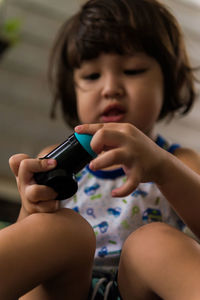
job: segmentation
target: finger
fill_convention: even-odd
[[[98,154],[106,150],[123,145],[127,142],[127,136],[130,137],[130,133],[132,129],[132,126],[130,129],[130,124],[129,124],[107,123],[105,124],[86,124],[75,127],[78,129],[79,133],[85,133],[92,134],[93,136],[92,140],[90,145],[94,152]]]
[[[82,133],[94,135],[97,131],[103,128],[108,129],[115,129],[120,130],[123,124],[115,123],[109,122],[111,123],[105,123],[89,124],[85,124],[79,125],[74,128],[75,132],[82,134],[80,133]]]
[[[140,176],[136,175],[137,174],[132,174],[132,176],[128,176],[126,182],[120,187],[113,190],[112,191],[112,197],[123,197],[127,196],[133,192],[137,187],[140,182]]]
[[[128,158],[126,154],[125,153],[123,148],[117,148],[105,152],[100,155],[96,158],[90,162],[89,166],[91,170],[95,171],[101,169],[102,169],[113,166],[114,165],[123,165],[127,166],[128,164]],[[132,159],[131,164],[134,164],[134,162]]]
[[[113,130],[103,127],[103,128],[97,131],[94,135],[91,142],[91,146],[94,152],[99,153],[100,153],[107,150],[122,146],[126,144],[125,136],[122,132],[114,130]]]
[[[25,154],[14,154],[16,155],[12,155],[9,159],[9,165],[13,173],[16,177],[18,176],[18,172],[21,161],[25,159],[29,158],[29,156]]]
[[[42,202],[34,203],[35,204],[28,202],[25,206],[25,210],[29,213],[27,214],[40,213],[50,213],[54,212],[58,210],[60,206],[60,201],[56,200],[58,201],[52,200],[50,200],[46,202]]]
[[[21,180],[21,183],[30,183],[31,180],[33,180],[33,174],[37,172],[44,172],[53,169],[56,165],[57,164],[56,160],[52,159],[24,159],[21,163],[19,169],[19,176]],[[35,182],[34,180],[33,183]]]
[[[43,213],[50,213],[54,212],[58,210],[60,206],[60,201],[56,200],[58,201],[52,200],[50,200],[46,202],[40,202],[36,204],[35,205],[36,212]]]
[[[31,184],[33,185],[28,185],[25,190],[25,196],[28,201],[32,203],[44,202],[48,202],[50,200],[55,200],[58,194],[57,193],[57,192],[50,187],[43,185]]]
[[[100,129],[105,125],[103,123],[99,124],[101,123],[97,124],[87,124],[79,125],[74,128],[75,132],[79,133],[80,134],[89,134],[93,135]]]

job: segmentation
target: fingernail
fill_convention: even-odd
[[[50,167],[52,167],[56,165],[56,163],[55,159],[48,159],[47,161],[47,165]]]
[[[93,162],[90,162],[89,167],[91,170],[95,171],[95,167]]]
[[[82,125],[79,125],[77,126],[73,129],[77,132],[81,131],[82,127]]]

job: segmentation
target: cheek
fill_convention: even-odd
[[[152,102],[150,98],[148,102],[146,102],[146,107],[144,111],[144,118],[148,121],[146,122],[154,123],[156,122],[160,114],[161,109],[162,105],[162,98],[159,98],[155,99],[155,98],[152,100]]]
[[[163,101],[163,91],[161,90],[154,91],[152,92],[152,94],[150,90],[148,94],[147,92],[145,104],[146,109],[146,113],[149,119],[153,118],[154,122],[157,121],[159,115],[162,107]]]
[[[132,109],[133,113],[135,116],[135,123],[134,125],[144,132],[148,131],[149,130],[153,127],[159,116],[162,107],[163,99],[163,93],[162,89],[155,89],[150,87],[150,88],[145,90],[144,88],[139,91],[138,92],[139,97],[137,97],[137,100],[135,104],[133,104]]]
[[[85,107],[87,106],[83,105],[84,101],[83,103],[83,98],[81,94],[80,92],[79,94],[79,89],[77,89],[76,92],[76,98],[77,108],[77,112],[80,123],[84,123],[84,119],[83,121],[85,114]]]
[[[77,111],[80,122],[81,123],[88,123],[86,122],[87,112],[87,105],[84,105],[77,100]]]
[[[81,123],[93,123],[97,122],[96,117],[98,111],[98,107],[99,99],[97,94],[96,91],[77,88],[76,92],[77,106],[77,111],[79,119]]]
[[[81,97],[77,97],[77,111],[80,123],[84,124],[85,123],[90,123],[94,120],[92,120],[93,115],[92,113],[94,110],[93,103],[90,101],[89,100],[87,96],[83,96],[83,94]]]
[[[163,81],[161,74],[158,76],[152,76],[151,81],[150,79],[147,85],[146,83],[147,88],[144,92],[143,98],[145,102],[145,104],[149,113],[150,114],[156,118],[156,121],[160,113],[163,103],[164,96]]]

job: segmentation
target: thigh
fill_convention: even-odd
[[[119,273],[118,280],[120,291],[124,300],[131,299],[134,297],[134,299],[180,299],[184,300],[193,299],[193,300],[200,299],[200,287],[199,283],[200,273],[200,247],[198,243],[183,233],[170,226],[163,223],[151,223],[140,228],[130,235],[124,245],[122,252],[119,268]]]

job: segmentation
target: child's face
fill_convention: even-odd
[[[126,122],[131,123],[145,133],[149,135],[159,115],[162,106],[164,90],[163,83],[163,76],[160,66],[156,60],[142,53],[136,53],[135,55],[129,56],[123,56],[115,54],[102,54],[97,58],[93,60],[84,61],[80,68],[74,70],[75,89],[76,91],[78,116],[81,123],[87,123]]]

